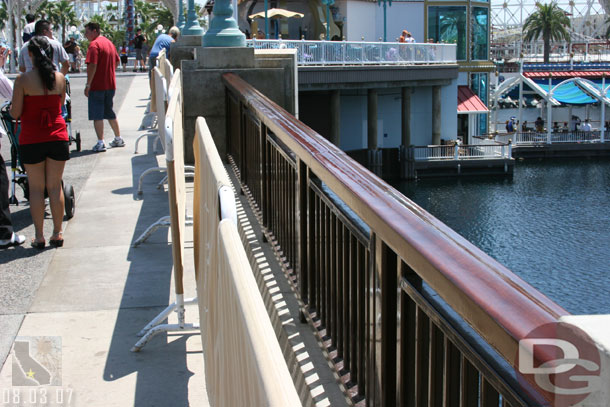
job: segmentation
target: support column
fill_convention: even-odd
[[[367,92],[367,141],[368,139],[367,148],[370,150],[376,150],[378,145],[377,134],[377,115],[378,97],[376,89],[368,89]]]
[[[331,90],[330,101],[330,140],[334,145],[340,148],[340,123],[341,119],[340,106],[340,90]]]
[[[441,111],[441,86],[433,86],[432,89],[432,145],[440,145],[441,133],[441,123],[442,118]]]
[[[410,111],[411,109],[411,99],[412,87],[402,87],[401,90],[401,145],[406,148],[411,145]]]

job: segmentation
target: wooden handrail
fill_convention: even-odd
[[[342,151],[236,75],[228,73],[223,75],[223,82],[257,117],[270,130],[307,166],[369,225],[376,235],[396,253],[493,347],[510,363],[514,363],[518,348],[518,342],[534,329],[544,324],[554,322],[567,312],[516,275],[355,161]]]

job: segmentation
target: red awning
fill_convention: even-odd
[[[575,77],[586,78],[602,78],[603,76],[610,77],[610,71],[544,71],[537,71],[535,72],[525,72],[522,74],[526,77],[533,79],[547,79],[551,76],[555,78],[567,79]]]
[[[463,114],[486,113],[490,111],[485,104],[481,100],[468,86],[458,86],[458,106],[457,110],[458,114]]]

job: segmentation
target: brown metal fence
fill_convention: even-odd
[[[354,401],[360,404],[391,406],[523,406],[550,405],[550,396],[527,382],[519,382],[512,365],[517,353],[519,340],[540,325],[553,322],[568,313],[381,180],[234,74],[225,74],[222,78],[227,90],[228,153],[239,170],[242,186],[250,191],[267,234],[275,245],[311,318],[324,341]]]

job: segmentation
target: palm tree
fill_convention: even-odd
[[[62,41],[62,45],[65,41],[66,28],[72,25],[80,24],[74,11],[73,7],[68,0],[61,0],[54,3],[55,15],[56,19],[55,24],[61,26],[62,30],[62,36],[61,34]]]
[[[555,3],[544,4],[536,3],[537,10],[527,18],[523,27],[524,37],[524,41],[530,41],[535,40],[542,36],[544,43],[544,62],[548,64],[550,53],[550,44],[551,40],[555,41],[562,40],[570,40],[568,28],[570,27],[570,21],[565,12]]]
[[[6,26],[6,21],[7,23],[9,17],[7,8],[6,4],[4,0],[3,0],[1,1],[0,2],[0,30],[3,30]]]

